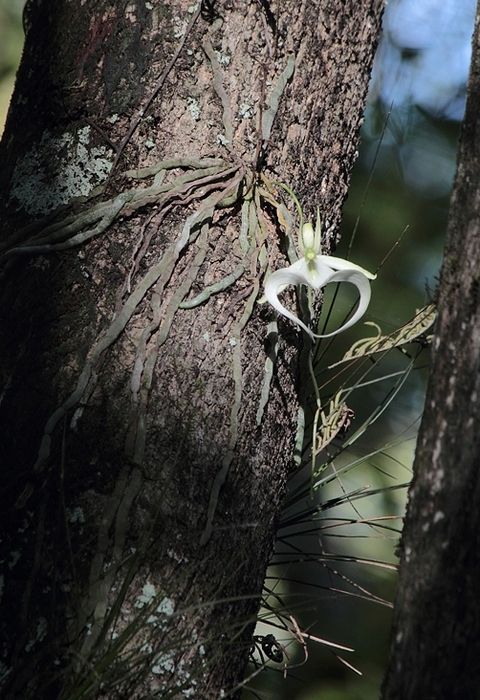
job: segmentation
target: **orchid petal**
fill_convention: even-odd
[[[318,206],[317,208],[317,215],[315,233],[315,240],[314,245],[317,253],[318,255],[321,251],[321,223],[320,210]]]
[[[350,262],[350,261],[332,256],[317,255],[317,259],[320,260],[332,269],[335,270],[355,270],[362,273],[364,275],[371,280],[375,280],[377,275],[371,273],[360,266]]]
[[[286,308],[278,299],[278,294],[287,286],[293,284],[308,284],[300,273],[292,271],[291,267],[277,270],[270,275],[267,280],[264,288],[265,296],[268,301],[278,312],[298,325],[314,339],[313,333],[301,320]]]
[[[368,279],[374,279],[375,277],[360,267],[342,259],[319,255],[314,260],[308,261],[304,258],[299,260],[288,268],[279,269],[270,275],[265,284],[265,297],[277,311],[304,329],[312,339],[330,337],[335,335],[349,328],[363,316],[368,306],[371,294],[370,285]],[[286,286],[304,284],[318,290],[331,282],[348,282],[357,287],[360,296],[357,310],[351,319],[338,329],[328,334],[315,334],[296,316],[282,305],[277,296]]]
[[[330,337],[347,329],[356,323],[365,313],[369,304],[371,296],[371,289],[368,279],[363,271],[348,269],[350,270],[342,270],[337,272],[331,277],[330,282],[347,282],[356,286],[359,293],[358,307],[353,316],[342,326],[334,332],[321,336],[317,335],[316,337]]]

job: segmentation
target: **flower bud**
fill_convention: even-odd
[[[305,250],[314,249],[315,237],[313,226],[311,223],[305,223],[303,225],[301,234],[303,246]]]

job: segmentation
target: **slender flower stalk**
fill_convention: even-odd
[[[289,267],[277,270],[268,277],[264,288],[266,300],[280,313],[302,328],[312,339],[330,337],[342,332],[357,322],[364,314],[368,307],[371,295],[370,281],[376,277],[361,267],[341,258],[321,255],[321,228],[319,212],[317,210],[317,223],[314,231],[312,223],[303,224],[298,242],[298,247],[303,257]],[[316,334],[303,323],[300,319],[282,305],[277,296],[289,285],[304,285],[315,290],[319,290],[332,282],[347,282],[357,287],[360,296],[358,306],[353,316],[337,330],[327,334]]]

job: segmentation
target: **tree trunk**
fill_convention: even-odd
[[[468,700],[478,698],[480,685],[480,599],[478,587],[480,579],[480,409],[480,298],[479,294],[480,276],[480,136],[478,132],[478,118],[480,107],[480,16],[477,11],[466,112],[461,134],[457,168],[450,208],[446,245],[439,287],[438,313],[424,417],[421,426],[402,540],[399,591],[396,599],[389,668],[383,690],[383,700],[420,699]]]
[[[78,3],[54,1],[28,5],[26,45],[0,151],[2,219],[1,261],[2,479],[1,511],[5,536],[2,623],[5,698],[173,697],[219,698],[235,692],[242,680],[285,485],[294,465],[298,409],[303,393],[299,360],[302,338],[289,322],[275,324],[272,310],[260,301],[265,272],[287,264],[282,191],[270,183],[279,180],[293,189],[310,217],[318,204],[322,208],[326,251],[335,247],[341,210],[353,161],[383,3],[379,0],[204,1],[195,7],[178,0],[150,3],[106,0]]]

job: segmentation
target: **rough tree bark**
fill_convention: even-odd
[[[219,698],[233,692],[242,679],[285,484],[293,463],[300,386],[299,355],[302,339],[290,323],[279,322],[278,343],[271,309],[257,303],[266,271],[287,264],[280,191],[270,181],[286,182],[296,193],[309,216],[322,206],[326,250],[333,250],[355,150],[383,4],[381,0],[281,0],[206,0],[195,7],[182,0],[156,2],[105,0],[79,3],[54,0],[28,5],[26,45],[0,151],[1,238],[2,500],[3,541],[2,665],[5,698],[173,697]],[[192,309],[185,303],[223,279],[223,291],[202,297]]]
[[[420,698],[453,700],[478,698],[480,685],[480,598],[478,589],[480,578],[480,303],[480,142],[479,125],[480,103],[480,15],[477,9],[466,111],[461,133],[456,175],[451,201],[445,251],[439,286],[438,312],[424,416],[420,430],[401,547],[400,580],[395,608],[389,666],[383,689],[383,700]]]

